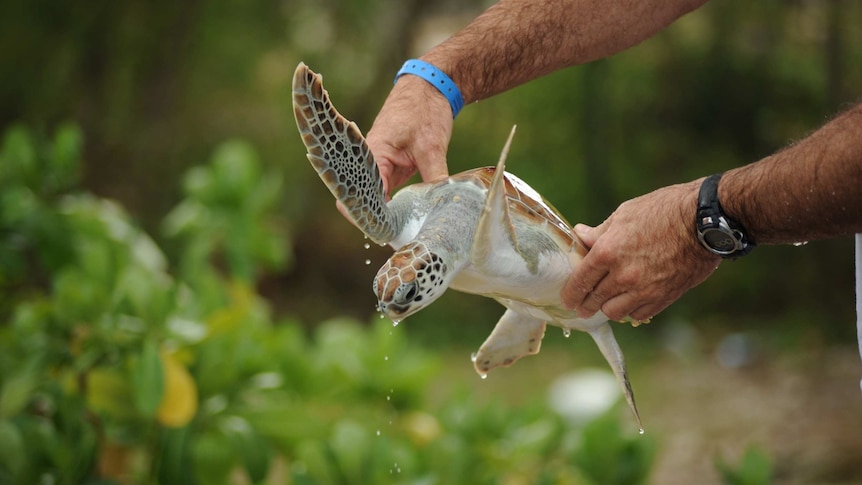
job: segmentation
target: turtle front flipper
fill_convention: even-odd
[[[607,321],[590,330],[586,330],[598,345],[599,349],[611,367],[622,389],[627,402],[636,419],[641,432],[643,432],[643,426],[636,405],[632,388],[627,373],[625,361],[622,351],[617,342],[613,334],[611,326]]]
[[[494,266],[493,262],[494,256],[514,250],[521,254],[506,198],[505,163],[516,128],[513,126],[502,152],[487,192],[485,203],[477,225],[471,250],[471,263],[477,267],[490,269]],[[535,272],[532,267],[531,271]]]
[[[387,206],[382,179],[372,155],[361,132],[354,122],[348,120],[335,109],[322,83],[322,77],[309,69],[303,62],[296,67],[293,82],[293,107],[298,128],[308,152],[307,157],[332,194],[343,204],[354,224],[375,242],[382,245],[391,242],[399,232],[398,222]]]
[[[508,308],[487,339],[473,357],[474,365],[477,372],[484,377],[494,367],[511,365],[521,357],[538,353],[544,336],[546,324],[544,321],[528,316],[522,315]]]

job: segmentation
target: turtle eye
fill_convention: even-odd
[[[417,294],[418,290],[418,286],[416,282],[414,282],[402,284],[396,291],[394,301],[401,303],[405,303],[413,301]]]

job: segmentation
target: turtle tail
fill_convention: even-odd
[[[354,224],[375,242],[382,245],[391,242],[398,234],[393,216],[387,207],[383,183],[373,157],[361,132],[355,123],[346,119],[333,106],[319,74],[313,72],[303,63],[299,63],[295,71],[292,85],[294,114],[299,132],[306,147],[308,159],[330,191],[343,206]]]

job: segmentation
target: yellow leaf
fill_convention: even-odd
[[[162,351],[161,356],[164,375],[164,394],[156,414],[157,421],[164,426],[168,427],[177,428],[187,425],[195,415],[198,407],[198,397],[196,385],[188,370],[184,367],[174,355]]]

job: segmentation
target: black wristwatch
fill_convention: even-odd
[[[746,255],[755,247],[755,243],[748,237],[744,228],[741,224],[724,214],[718,198],[718,184],[723,174],[719,173],[706,178],[701,187],[699,193],[696,220],[697,235],[700,242],[707,250],[725,259],[735,258]]]

